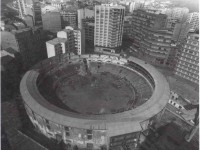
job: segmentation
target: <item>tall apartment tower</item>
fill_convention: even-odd
[[[190,31],[196,31],[194,30],[199,29],[199,13],[198,12],[195,12],[191,13],[188,15],[187,22],[189,22],[190,26]]]
[[[175,70],[175,74],[181,77],[191,81],[198,84],[199,82],[199,33],[197,32],[195,33],[189,33],[187,39],[186,43],[185,44],[183,47],[182,51],[179,56],[177,64]]]
[[[114,51],[120,47],[122,43],[123,28],[124,24],[125,7],[119,5],[107,4],[103,4],[101,5],[96,5],[95,8],[95,32],[94,41],[95,51],[97,52],[110,51],[110,52]]]
[[[167,18],[167,15],[163,14],[159,14],[150,12],[143,10],[139,10],[139,9],[135,11],[134,11],[132,15],[132,37],[134,40],[134,45],[136,49],[140,49],[141,56],[142,55],[147,56],[146,58],[151,62],[154,64],[161,65],[167,65],[168,56],[169,56],[171,49],[171,42],[173,35],[173,33],[165,29],[166,22]]]

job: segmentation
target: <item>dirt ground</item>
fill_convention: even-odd
[[[122,109],[126,109],[131,106],[130,105],[130,100],[134,100],[135,96],[134,92],[126,81],[110,73],[100,73],[96,74],[88,75],[85,76],[77,75],[70,77],[72,78],[67,78],[62,81],[62,85],[57,89],[57,94],[60,100],[72,109],[76,110],[77,112],[89,114],[96,114],[109,113],[118,110]]]

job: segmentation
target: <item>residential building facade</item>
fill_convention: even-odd
[[[170,31],[166,30],[166,23],[167,15],[163,14],[157,14],[152,12],[148,12],[144,10],[137,10],[133,12],[132,19],[132,39],[134,39],[134,44],[135,48],[139,49],[141,54],[144,56],[148,56],[147,57],[151,63],[162,65],[166,65],[167,63],[168,57],[170,53],[171,49],[171,43],[173,35],[174,34]]]
[[[190,24],[188,22],[180,23],[182,22],[177,22],[175,25],[174,29],[173,30],[173,40],[177,42],[181,42],[185,40],[187,37],[187,35],[190,29]]]
[[[80,55],[85,53],[85,38],[83,30],[77,29],[75,29],[69,26],[66,27],[66,28],[61,31],[57,32],[57,38],[55,38],[46,42],[46,46],[48,58],[51,57],[65,53],[73,53],[77,55]]]
[[[25,0],[17,0],[18,7],[19,13],[19,17],[22,18],[23,18],[24,15],[26,15],[26,9],[25,4]]]
[[[95,14],[94,10],[89,9],[85,8],[77,10],[78,14],[78,27],[79,29],[83,29],[83,27],[84,25],[83,26],[84,22],[85,19],[94,18],[94,14]]]
[[[33,15],[35,26],[42,26],[42,15],[40,3],[38,0],[33,0]]]
[[[85,36],[85,41],[87,44],[94,45],[94,30],[95,26],[94,22],[85,22],[85,28],[84,26]]]
[[[131,36],[132,26],[132,16],[125,16],[124,23],[123,35],[129,37]]]
[[[104,4],[100,5],[96,5],[95,8],[95,32],[94,41],[95,51],[100,51],[105,48],[115,49],[120,47],[122,43],[123,29],[124,23],[125,7],[118,5],[107,4]]]
[[[63,11],[59,12],[61,13],[62,25],[62,27],[69,26],[73,27],[74,28],[78,27],[77,26],[77,13],[75,12]]]
[[[187,21],[190,25],[190,31],[196,31],[194,30],[199,29],[199,13],[197,12],[192,12],[194,13],[190,13],[188,16]]]
[[[55,33],[61,30],[62,29],[61,22],[61,16],[59,12],[46,12],[46,13],[42,15],[42,21],[43,29],[46,30],[50,31]]]
[[[199,33],[189,33],[189,34],[181,52],[179,56],[178,62],[175,69],[174,73],[179,76],[192,82],[198,84],[199,82]]]
[[[55,38],[46,42],[47,54],[48,58],[55,56],[60,55],[69,51],[68,47],[68,43],[67,39],[63,38]]]

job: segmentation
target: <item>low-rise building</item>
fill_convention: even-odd
[[[68,46],[68,42],[67,39],[63,38],[54,38],[54,39],[47,41],[46,44],[48,58],[59,55],[65,53],[69,52]]]
[[[77,55],[80,55],[85,53],[85,38],[83,30],[77,29],[75,29],[69,26],[66,27],[66,28],[61,31],[57,32],[57,38],[55,38],[46,42],[46,46],[48,58],[51,57],[65,53],[73,53]]]

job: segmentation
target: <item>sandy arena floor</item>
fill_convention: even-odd
[[[79,75],[76,75],[69,78],[66,78],[62,80],[62,84],[58,87],[56,91],[57,95],[62,102],[72,109],[78,112],[85,114],[95,114],[110,113],[117,110],[127,109],[134,100],[135,98],[135,93],[133,89],[131,87],[125,80],[118,77],[117,76],[107,72],[106,73],[102,73],[83,76]]]

